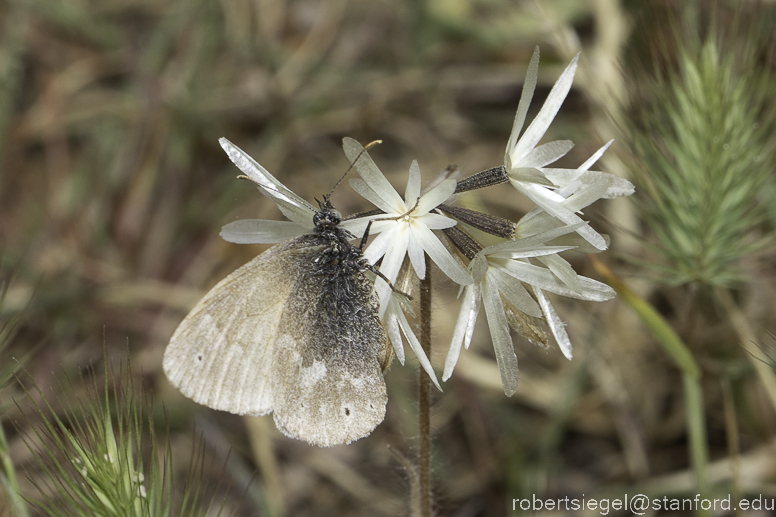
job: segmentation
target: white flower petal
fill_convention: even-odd
[[[285,217],[304,228],[311,229],[315,227],[313,220],[315,212],[303,206],[296,206],[284,200],[276,198],[272,198],[265,189],[259,187],[260,191],[272,199]]]
[[[402,264],[404,258],[407,252],[409,243],[410,232],[398,226],[396,229],[390,232],[393,236],[383,257],[383,261],[380,267],[380,272],[384,274],[391,282],[395,281]],[[385,231],[381,236],[390,233]]]
[[[477,286],[473,293],[474,299],[472,303],[472,308],[463,342],[465,349],[468,350],[471,344],[473,334],[477,318],[481,304],[481,286]]]
[[[392,282],[395,282],[407,252],[409,240],[409,231],[403,231],[400,227],[396,227],[396,229],[390,233],[393,237],[389,242],[379,271]],[[383,316],[387,308],[387,304],[392,294],[392,289],[383,279],[377,278],[375,284],[375,289],[378,295],[380,302],[380,316]],[[390,232],[383,232],[378,238],[388,233]]]
[[[519,166],[529,168],[539,168],[556,161],[568,153],[574,147],[574,143],[569,140],[560,140],[547,143],[533,149],[520,161]]]
[[[557,202],[549,199],[548,191],[538,186],[512,181],[512,183],[516,188],[549,214],[567,224],[571,225],[585,222],[580,217]],[[605,250],[607,246],[605,241],[601,235],[596,232],[589,225],[585,225],[576,230],[580,235],[598,249]]]
[[[575,225],[559,225],[548,230],[531,234],[527,237],[523,237],[513,241],[507,241],[486,247],[482,252],[484,255],[494,255],[498,253],[519,252],[523,250],[530,250],[542,246],[547,242],[576,231],[580,227],[588,223],[583,222]],[[561,247],[572,248],[575,246],[567,245],[562,245]]]
[[[554,275],[549,269],[517,261],[506,261],[499,264],[503,271],[525,283],[553,293],[572,298],[593,301],[604,301],[615,297],[615,292],[610,286],[586,277],[581,276],[577,277],[582,287],[582,292],[577,292],[569,288]]]
[[[582,185],[581,181],[577,180],[577,181],[571,183],[567,185],[556,190],[556,193],[560,196],[567,199],[562,204],[566,203],[569,197],[579,190]]]
[[[585,170],[574,169],[550,168],[544,167],[540,170],[549,181],[560,187],[564,187],[576,181],[584,174]]]
[[[451,279],[457,283],[463,285],[467,285],[473,282],[471,277],[466,270],[450,253],[444,245],[433,232],[423,225],[413,225],[412,231],[425,251],[438,267]]]
[[[508,177],[512,180],[525,183],[535,184],[550,188],[554,188],[555,184],[545,176],[542,169],[522,167],[516,167],[508,171]]]
[[[392,307],[391,312],[396,315],[397,321],[412,350],[415,354],[420,364],[429,376],[436,387],[441,391],[442,390],[432,366],[419,341],[412,330],[411,326],[407,320],[402,310],[398,307],[399,303],[395,299],[388,303],[392,305],[396,304],[396,308]]]
[[[282,184],[263,167],[245,152],[225,138],[220,138],[219,143],[227,154],[232,162],[253,181],[263,188],[263,192],[273,199],[279,199],[298,207],[302,207],[315,212],[315,208]]]
[[[544,135],[570,90],[576,70],[579,55],[578,53],[558,79],[537,115],[510,153],[512,167],[518,166],[529,151],[535,147]]]
[[[600,199],[606,197],[609,186],[606,181],[583,186],[585,187],[579,189],[561,204],[570,211],[577,212],[590,205]]]
[[[541,317],[542,313],[540,308],[519,280],[506,273],[499,267],[492,263],[487,275],[488,281],[517,309],[530,316]]]
[[[440,230],[450,228],[457,224],[456,220],[440,214],[432,213],[427,213],[413,218],[414,220],[424,225],[432,230]]]
[[[464,288],[464,295],[451,342],[446,359],[442,381],[447,381],[450,377],[458,360],[462,346],[468,349],[470,344],[481,302],[480,287],[474,283]]]
[[[371,189],[381,197],[387,205],[391,207],[389,210],[382,209],[387,212],[399,211],[404,209],[404,202],[399,195],[374,162],[367,152],[363,152],[364,150],[363,146],[354,139],[347,137],[343,139],[343,148],[351,163],[355,161],[354,167],[358,173]]]
[[[517,224],[515,231],[516,235],[532,237],[546,232],[561,228],[567,228],[573,226],[580,227],[579,222],[575,225],[569,225],[550,215],[539,207],[536,207],[520,219]],[[592,248],[590,244],[582,239],[585,245]]]
[[[309,230],[291,221],[258,220],[252,219],[235,221],[224,226],[219,234],[228,242],[242,244],[276,243],[308,233]]]
[[[575,248],[572,246],[555,246],[535,245],[537,246],[521,248],[519,251],[502,251],[488,254],[489,257],[503,259],[520,259],[536,257],[554,256],[561,252]]]
[[[398,230],[398,227],[394,226],[388,230],[381,233],[369,244],[363,254],[364,258],[371,264],[375,264],[379,259],[385,255],[395,236]]]
[[[488,263],[487,258],[484,253],[480,252],[475,257],[469,264],[469,270],[475,283],[481,283],[484,279],[488,271],[489,267]]]
[[[575,252],[586,254],[600,253],[601,251],[590,244],[579,235],[575,233],[571,234],[565,235],[551,241],[553,245],[567,246],[571,246],[575,248]],[[609,246],[609,238],[606,234],[601,234]],[[545,215],[549,220],[553,219],[545,214]]]
[[[380,217],[387,217],[387,215],[377,215],[370,218],[374,221],[373,222],[370,232],[375,234],[385,232],[395,228],[399,227],[396,218],[384,219],[380,219]]]
[[[536,246],[544,244],[549,241],[570,233],[575,232],[579,227],[588,224],[585,222],[573,225],[565,225],[554,227],[548,230],[531,234],[527,237],[522,237],[513,241],[506,241],[484,248],[483,253],[489,255],[496,253],[513,251],[518,252],[524,249],[530,249]]]
[[[546,188],[534,182],[517,181],[510,178],[510,183],[522,193],[528,197],[541,208],[548,212],[550,211],[545,209],[545,205],[560,206],[565,199],[554,191]]]
[[[588,172],[591,166],[596,163],[613,142],[615,140],[611,140],[597,151],[584,163],[579,168],[575,169],[541,168],[544,175],[555,184],[562,187],[566,187],[579,180],[582,179],[583,183],[592,183],[596,182],[595,175],[601,175],[606,173],[595,171],[592,175]],[[622,195],[629,195],[633,192],[631,184],[631,190],[626,187],[631,183],[618,176],[606,174],[616,179],[608,180],[613,183],[619,181],[625,182],[619,185],[624,189]]]
[[[448,200],[454,193],[457,183],[455,179],[446,179],[438,185],[422,196],[418,202],[418,205],[415,209],[414,214],[423,214],[428,212],[442,203]],[[414,203],[410,205],[408,199],[408,209],[413,207]]]
[[[538,260],[548,267],[556,277],[562,281],[567,286],[576,292],[581,294],[583,290],[578,275],[567,261],[556,255],[552,256],[547,256],[539,257]]]
[[[547,322],[562,352],[567,359],[572,360],[572,345],[565,329],[565,325],[560,319],[544,293],[539,289],[534,286],[533,290],[541,307]]]
[[[583,221],[573,224],[567,224],[538,207],[519,220],[515,231],[516,234],[531,237],[550,231],[557,230],[563,228],[574,228],[574,232],[583,227],[589,224]],[[585,249],[595,249],[594,253],[602,251],[595,248],[592,245],[577,234],[578,240],[569,232],[568,238],[561,242],[553,242],[553,244],[560,245],[572,245],[571,242],[580,247],[585,247]]]
[[[538,69],[540,52],[538,45],[534,51],[527,71],[512,130],[505,152],[505,164],[508,171],[515,165],[511,162],[510,155],[518,140],[521,131],[523,127],[528,110],[538,79]]]
[[[374,221],[374,217],[359,217],[359,218],[343,220],[339,225],[339,227],[352,233],[356,238],[361,239],[363,236],[370,219]],[[374,222],[370,228],[370,235],[377,235],[379,232],[375,230],[375,225]]]
[[[578,169],[585,171],[590,169],[601,157],[604,153],[611,145],[615,141],[612,139],[599,149],[585,162]]]
[[[422,246],[412,232],[410,231],[407,252],[413,267],[419,279],[424,279],[426,274],[425,259],[425,253]]]
[[[405,203],[408,208],[412,208],[420,196],[421,182],[421,176],[419,166],[417,160],[413,160],[409,172],[409,176],[407,186],[405,192]]]
[[[574,193],[574,197],[581,198],[577,201],[567,201],[569,210],[573,206],[580,206],[578,210],[587,206],[599,199],[610,199],[618,197],[633,195],[635,188],[632,183],[625,179],[615,175],[599,171],[587,171],[579,178],[580,184],[580,188]]]
[[[499,291],[491,285],[487,276],[481,285],[482,293],[482,299],[488,322],[490,332],[505,394],[509,396],[513,395],[516,391],[518,383],[518,364],[511,337],[507,319]]]
[[[402,337],[400,331],[399,316],[394,311],[393,305],[389,303],[389,307],[386,311],[383,322],[387,328],[387,332],[399,362],[403,365],[405,364],[405,354]]]
[[[612,199],[618,197],[630,196],[635,193],[635,187],[631,182],[624,178],[611,174],[598,171],[589,171],[581,180],[586,181],[588,175],[594,176],[597,175],[601,175],[606,177],[608,181],[608,185],[606,193],[603,197],[605,199]]]
[[[376,206],[378,208],[387,213],[393,213],[396,208],[394,205],[387,201],[379,194],[372,189],[366,181],[358,178],[355,178],[348,181],[353,190]]]
[[[556,191],[552,197],[567,198],[558,203],[572,212],[577,212],[590,205],[599,199],[609,199],[633,194],[635,189],[632,183],[625,179],[615,175],[598,171],[587,171],[583,172],[573,169],[542,169],[548,177],[559,184],[564,185],[562,189]],[[518,225],[524,225],[533,218],[542,213],[542,207],[537,207],[523,217]]]
[[[539,235],[545,232],[567,228],[578,227],[581,225],[567,225],[543,211],[539,210],[537,215],[526,222],[521,219],[516,230],[516,234],[530,236]],[[595,247],[577,233],[569,233],[547,241],[547,243],[557,246],[568,246],[576,248],[575,251],[586,254],[593,253],[599,253],[603,251]],[[601,234],[607,246],[609,245],[609,239],[607,235]]]

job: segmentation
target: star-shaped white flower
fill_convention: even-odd
[[[411,164],[404,200],[397,192],[358,142],[346,137],[343,144],[346,154],[362,178],[349,181],[353,189],[385,213],[361,220],[362,224],[367,219],[373,220],[370,233],[378,235],[365,251],[364,256],[373,264],[382,258],[380,272],[393,283],[407,255],[418,277],[425,278],[425,253],[452,280],[462,285],[470,284],[472,280],[464,267],[450,253],[433,231],[449,228],[456,224],[455,220],[431,211],[452,196],[456,186],[455,180],[449,179],[443,181],[422,196],[420,170],[416,160]],[[391,288],[379,278],[376,284],[381,303],[381,315],[385,312]]]
[[[572,249],[572,246],[547,246],[546,242],[579,230],[578,224],[558,228],[516,241],[507,241],[481,250],[470,263],[469,268],[475,283],[464,287],[463,300],[446,361],[443,380],[449,379],[457,362],[462,346],[469,347],[480,306],[484,305],[489,328],[505,392],[509,397],[516,392],[518,381],[518,365],[509,328],[510,323],[504,301],[510,305],[510,310],[532,318],[544,318],[564,355],[571,360],[571,344],[563,324],[543,291],[547,291],[564,296],[593,301],[605,301],[615,296],[614,291],[607,285],[585,277],[579,277],[565,260],[558,256],[560,252]],[[532,262],[537,260],[542,266]]]
[[[538,75],[539,51],[538,46],[532,57],[526,76],[513,127],[505,152],[505,167],[512,185],[531,200],[546,213],[568,225],[572,225],[584,222],[574,211],[563,205],[565,197],[556,191],[563,186],[557,183],[560,175],[545,167],[567,154],[574,144],[568,140],[550,142],[536,147],[546,132],[570,90],[577,66],[579,55],[574,58],[558,79],[536,117],[521,136],[521,133],[537,82]],[[583,225],[576,231],[586,240],[598,250],[604,250],[607,246],[603,237],[589,226]]]

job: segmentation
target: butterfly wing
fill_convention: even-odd
[[[164,355],[163,368],[171,383],[185,395],[197,402],[212,408],[239,414],[262,415],[273,410],[273,395],[271,387],[273,348],[278,329],[278,324],[289,294],[296,280],[296,271],[291,269],[288,258],[296,239],[274,246],[218,283],[194,308],[181,323],[173,335]]]
[[[281,319],[275,344],[272,389],[275,398],[274,417],[277,426],[284,434],[321,446],[345,444],[369,434],[384,419],[387,396],[381,365],[386,361],[386,335],[378,317],[378,302],[371,283],[359,270],[348,274],[302,274],[291,290]],[[315,257],[309,257],[306,262],[315,264]]]
[[[276,425],[284,434],[321,446],[344,444],[368,435],[384,418],[387,395],[382,372],[387,359],[386,335],[378,317],[378,301],[371,282],[358,270],[330,274],[315,270],[327,246],[316,236],[307,235],[276,245],[217,284],[194,308],[175,331],[165,352],[163,367],[169,379],[184,395],[207,407],[239,414],[260,415],[273,412]]]

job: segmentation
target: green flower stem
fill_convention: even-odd
[[[706,433],[706,427],[702,387],[700,382],[700,378],[683,372],[683,382],[686,402],[688,427],[690,436],[690,447],[692,466],[695,471],[700,494],[710,494],[710,483],[708,477],[708,443]],[[658,318],[661,317],[655,312]],[[650,306],[650,310],[655,311]]]
[[[701,371],[688,348],[661,315],[646,301],[635,293],[603,263],[591,255],[591,261],[597,271],[603,278],[634,311],[641,319],[682,373],[686,404],[691,462],[696,475],[699,492],[703,494],[710,494],[708,474],[708,446],[706,432],[705,416],[701,383]]]

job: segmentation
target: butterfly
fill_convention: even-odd
[[[232,160],[258,184],[260,190],[272,198],[293,222],[275,222],[291,235],[306,226],[310,229],[272,247],[222,280],[192,309],[173,334],[164,354],[163,368],[170,382],[189,398],[208,407],[242,415],[264,415],[272,413],[277,428],[286,435],[323,447],[349,443],[370,434],[384,419],[387,397],[383,373],[393,357],[378,313],[379,305],[373,282],[365,272],[374,269],[362,255],[365,238],[358,247],[349,242],[355,238],[325,195],[316,209],[281,184],[248,155],[225,139],[220,142]],[[238,221],[226,226],[223,232],[239,243],[257,221]]]

